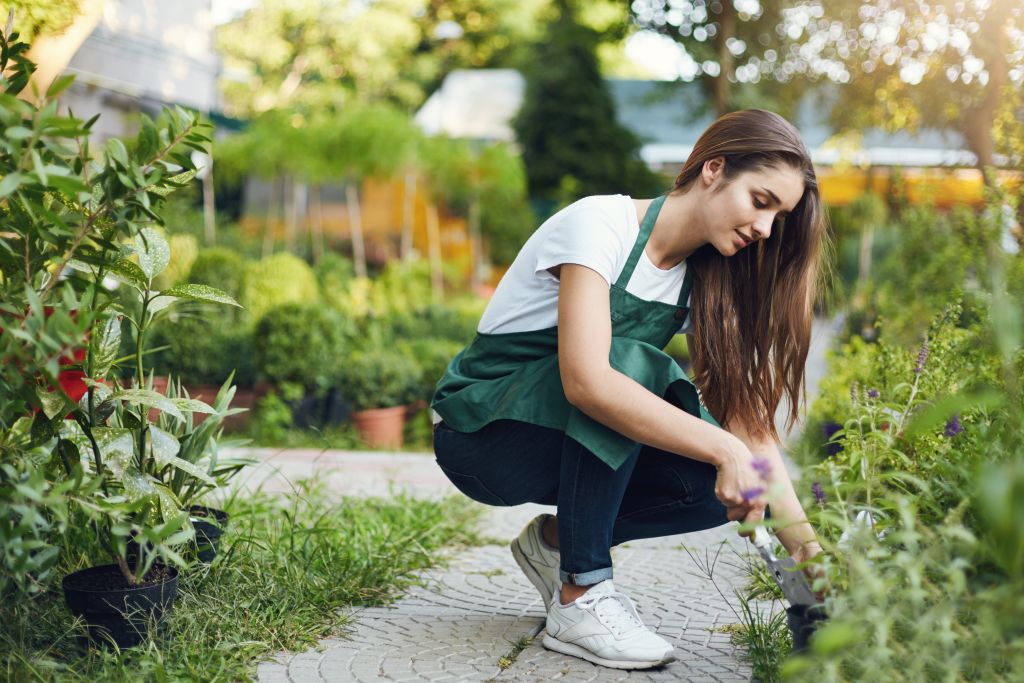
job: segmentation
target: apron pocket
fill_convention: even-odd
[[[438,462],[440,468],[459,491],[475,501],[494,506],[507,506],[508,504],[499,496],[486,487],[478,477],[454,472],[446,468]]]

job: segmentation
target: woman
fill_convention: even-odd
[[[543,515],[531,521],[512,545],[513,556],[548,605],[544,647],[616,668],[646,668],[670,661],[671,645],[644,627],[629,599],[614,589],[610,547],[626,541],[703,530],[734,521],[754,523],[764,518],[764,490],[772,491],[772,513],[781,543],[800,562],[821,551],[780,458],[773,415],[784,394],[788,398],[792,426],[801,400],[820,253],[826,232],[813,165],[796,129],[778,114],[756,109],[726,114],[701,135],[669,194],[648,201],[619,195],[587,197],[556,213],[531,236],[496,289],[471,344],[454,358],[438,386],[431,405],[441,419],[433,433],[437,462],[454,484],[469,497],[491,505],[557,504],[557,517]],[[687,333],[696,386],[662,349],[676,333]]]

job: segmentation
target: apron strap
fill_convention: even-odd
[[[625,289],[644,249],[652,231],[658,215],[667,195],[662,195],[653,200],[646,212],[637,237],[624,268],[615,282],[615,286]]]
[[[680,294],[677,306],[688,309],[688,301],[692,289],[693,273],[689,259],[686,259],[684,279],[681,287]]]

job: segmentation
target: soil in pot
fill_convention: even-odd
[[[89,641],[95,644],[115,644],[120,648],[133,647],[158,634],[170,613],[178,588],[178,570],[156,564],[139,585],[131,586],[114,563],[85,569],[66,575],[62,583],[66,604],[73,615],[85,620],[88,630],[88,639],[80,644],[87,646]]]
[[[807,651],[811,637],[816,629],[828,618],[823,605],[795,605],[787,608],[787,621],[793,637],[793,652],[798,653]]]
[[[193,504],[190,508],[191,521],[195,530],[195,541],[197,549],[197,557],[202,562],[211,563],[218,552],[219,539],[223,533],[229,518],[228,514],[221,510]]]
[[[406,406],[394,407],[356,411],[351,414],[352,421],[361,439],[374,448],[400,448],[404,441],[403,429],[405,421]]]

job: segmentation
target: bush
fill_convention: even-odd
[[[189,281],[194,283],[210,285],[218,288],[235,298],[241,298],[246,267],[246,260],[233,250],[223,247],[210,247],[202,250],[197,254],[192,264],[188,277]]]
[[[281,304],[290,303],[316,304],[319,300],[319,287],[314,272],[304,260],[287,253],[279,253],[257,262],[248,264],[245,269],[241,292],[241,302],[256,322],[270,309]]]
[[[152,367],[157,374],[175,376],[187,385],[210,384],[222,384],[234,371],[236,385],[249,388],[256,383],[255,348],[251,327],[232,322],[237,314],[203,305],[194,305],[173,311],[154,325],[151,340],[153,348],[168,347],[152,355]]]
[[[333,385],[338,371],[349,352],[354,334],[354,327],[350,321],[335,311],[320,306],[296,303],[286,303],[269,309],[256,326],[254,334],[255,346],[255,364],[259,374],[272,384],[294,383],[319,396]]]
[[[421,400],[429,401],[433,394],[437,383],[444,374],[449,363],[463,349],[463,344],[446,339],[430,338],[413,338],[398,343],[398,349],[418,364],[420,371],[420,380],[412,391],[410,397],[410,402]]]
[[[421,385],[421,370],[415,361],[399,351],[379,348],[354,352],[342,367],[338,379],[338,388],[353,410],[361,410],[408,405]]]

